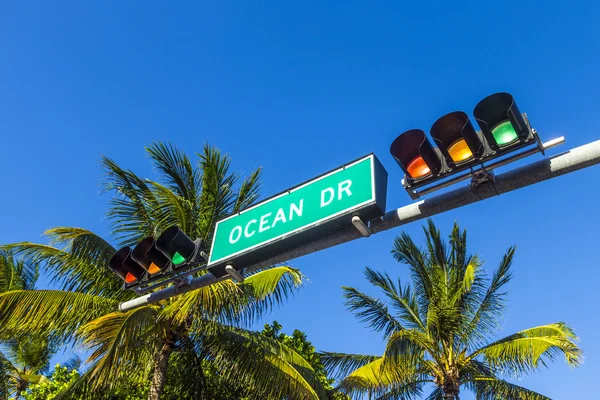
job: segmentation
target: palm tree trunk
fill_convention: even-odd
[[[173,349],[173,340],[166,340],[162,347],[154,358],[154,369],[148,400],[160,400],[162,394],[164,390],[164,386],[166,381],[167,372],[170,356]]]

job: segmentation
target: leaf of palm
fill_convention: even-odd
[[[428,260],[426,256],[407,233],[403,232],[402,234],[394,239],[393,247],[391,251],[393,257],[399,262],[406,263],[409,267],[414,287],[419,303],[419,309],[425,312],[428,310],[429,302],[433,295],[433,286],[429,272],[430,268],[428,264]],[[425,315],[421,315],[421,320],[426,321]]]
[[[163,315],[181,323],[192,317],[215,319],[222,322],[240,324],[250,324],[281,303],[302,283],[302,276],[300,271],[286,266],[280,266],[263,270],[248,276],[242,284],[237,284],[230,280],[224,280],[212,285],[195,290],[178,297],[166,306]]]
[[[131,299],[134,295],[129,292],[122,290],[122,283],[114,276],[108,272],[106,258],[109,254],[107,249],[103,256],[96,255],[100,250],[96,249],[91,245],[79,245],[78,238],[90,242],[95,241],[99,242],[104,240],[90,233],[72,240],[70,248],[74,249],[74,253],[51,246],[28,242],[17,243],[4,246],[5,248],[14,250],[34,264],[44,264],[50,274],[51,282],[58,283],[63,290],[83,292],[94,295],[105,296],[121,300]],[[71,228],[58,228],[62,230]]]
[[[120,376],[135,376],[144,372],[144,367],[148,364],[159,345],[160,339],[166,337],[167,325],[158,319],[159,307],[153,306],[144,306],[126,313],[116,312],[104,315],[88,322],[79,329],[78,334],[83,345],[93,350],[88,360],[91,364],[87,378],[93,388],[110,388]]]
[[[264,397],[283,398],[326,399],[327,395],[310,364],[293,350],[282,344],[258,333],[223,325],[213,325],[212,329],[207,329],[205,338],[206,348],[223,375],[228,379],[238,380],[252,386],[256,390],[261,390]]]
[[[419,310],[416,298],[409,285],[403,289],[399,279],[397,287],[387,273],[381,273],[368,267],[365,270],[365,275],[370,283],[382,289],[401,318],[408,324],[405,328],[419,328],[424,331],[425,327],[419,315]]]
[[[157,207],[154,195],[146,183],[131,171],[124,170],[110,158],[102,157],[102,164],[107,174],[107,182],[104,189],[105,192],[115,192],[115,197],[110,201],[111,206],[108,216],[111,221],[112,232],[126,244],[136,243],[147,236],[152,236],[156,234],[155,217],[151,211]]]
[[[163,231],[171,226],[176,225],[188,235],[195,236],[196,222],[198,218],[198,214],[195,204],[191,201],[176,193],[171,189],[151,180],[149,183],[151,185],[157,201],[155,207],[151,209],[154,216],[155,214],[155,226],[158,231]]]
[[[550,398],[533,391],[517,385],[492,377],[483,376],[475,378],[468,386],[475,392],[478,400],[503,400],[508,399],[531,400],[551,400]]]
[[[388,311],[388,307],[379,300],[365,294],[352,287],[342,287],[343,291],[343,295],[346,299],[346,307],[356,315],[360,321],[367,323],[370,327],[379,332],[383,331],[384,335],[388,337],[394,332],[404,329],[400,322],[395,319]]]
[[[11,250],[7,249],[8,250],[0,250],[0,293],[13,290],[24,290],[33,289],[38,276],[38,269],[37,265],[21,259],[17,259]]]
[[[54,355],[56,348],[55,344],[47,338],[32,337],[28,337],[18,341],[14,340],[9,342],[7,355],[14,361],[14,364],[21,366],[22,369],[34,374],[44,373],[48,371],[50,359]]]
[[[413,384],[422,380],[421,378],[415,375],[409,377],[398,374],[392,369],[384,367],[386,361],[384,356],[357,369],[340,382],[338,389],[350,396],[356,398],[361,398],[366,395],[371,396],[383,396],[392,391],[406,389],[407,393],[411,393],[410,388],[414,389]]]
[[[261,187],[260,181],[262,173],[262,168],[258,168],[252,172],[248,178],[244,179],[241,185],[236,197],[236,201],[232,211],[234,213],[238,212],[252,205],[256,201],[258,200]]]
[[[200,159],[199,163],[202,174],[202,186],[200,198],[200,214],[198,232],[206,240],[210,242],[212,233],[217,220],[230,214],[236,202],[237,195],[233,189],[239,178],[235,173],[229,173],[230,164],[231,162],[228,156],[222,156],[219,150],[208,145],[204,145],[203,154],[199,154]]]
[[[404,330],[393,333],[386,344],[386,349],[384,355],[384,361],[381,366],[382,370],[391,371],[403,379],[403,382],[409,381],[415,376],[425,373],[436,376],[436,369],[432,367],[443,363],[442,356],[433,340],[422,331],[414,330]],[[427,353],[434,361],[428,362],[426,358]]]
[[[524,330],[480,348],[467,358],[472,359],[482,354],[485,360],[491,367],[510,370],[518,374],[522,374],[536,369],[540,366],[545,364],[546,360],[551,360],[560,354],[564,355],[567,362],[570,366],[578,366],[582,361],[582,350],[575,344],[576,337],[573,331],[565,323],[553,323]]]
[[[474,310],[467,317],[465,326],[461,330],[460,343],[472,346],[480,342],[497,327],[497,318],[500,312],[504,309],[506,293],[500,291],[510,280],[512,276],[510,269],[516,248],[511,247],[503,257],[499,267],[494,274],[487,290],[479,302],[479,306]]]
[[[198,196],[200,192],[200,177],[198,172],[193,166],[188,156],[170,143],[156,142],[148,146],[145,150],[154,162],[157,169],[162,173],[162,177],[165,178],[169,186],[169,190],[191,203],[193,209],[198,201]]]
[[[363,366],[381,358],[381,356],[366,355],[358,354],[352,354],[328,352],[319,352],[318,355],[325,368],[332,377],[338,378],[342,378],[347,376],[357,369]]]
[[[75,338],[75,333],[80,326],[94,319],[117,309],[118,301],[98,296],[83,293],[51,290],[35,290],[33,291],[14,291],[0,294],[0,338],[12,338],[17,340],[26,339],[32,335],[43,338],[52,337],[59,341],[66,342]]]

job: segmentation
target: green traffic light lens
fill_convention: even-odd
[[[172,262],[177,265],[178,264],[180,264],[186,261],[184,257],[182,255],[177,252],[176,251],[172,259]]]
[[[504,121],[496,126],[496,127],[492,129],[492,134],[498,145],[502,146],[513,142],[518,139],[518,136],[512,125],[510,121]]]

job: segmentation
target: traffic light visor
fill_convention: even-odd
[[[156,248],[162,252],[176,265],[178,265],[190,260],[195,252],[196,244],[176,226],[172,226],[163,232],[156,241]]]
[[[529,135],[529,128],[518,108],[513,96],[508,93],[496,93],[485,98],[478,103],[473,112],[485,138],[494,150],[498,150],[503,147],[510,145],[520,139],[525,140]]]
[[[457,111],[445,115],[438,119],[433,125],[430,132],[432,137],[450,166],[466,161],[471,160],[474,156],[479,157],[483,156],[484,149],[483,145],[469,119],[467,114],[461,111]]]
[[[390,148],[390,152],[403,171],[409,176],[414,179],[419,179],[424,178],[432,174],[437,174],[441,169],[441,161],[422,130],[414,129],[405,132],[398,136],[392,143]]]
[[[131,247],[126,246],[115,253],[109,262],[109,268],[123,280],[128,284],[132,284],[138,281],[144,275],[144,269],[131,258]]]
[[[132,253],[132,258],[138,263],[147,271],[152,275],[154,275],[163,272],[168,266],[170,262],[169,258],[163,253],[156,248],[154,237],[146,237],[135,247]]]

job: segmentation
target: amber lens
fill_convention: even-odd
[[[410,162],[407,167],[407,171],[409,175],[413,178],[421,178],[431,173],[430,169],[425,162],[421,156],[418,156]]]
[[[473,155],[465,140],[461,138],[452,143],[448,148],[448,152],[454,162],[461,162],[473,157]]]
[[[153,263],[152,262],[148,268],[148,272],[151,274],[155,274],[161,271],[161,269],[155,264]]]

